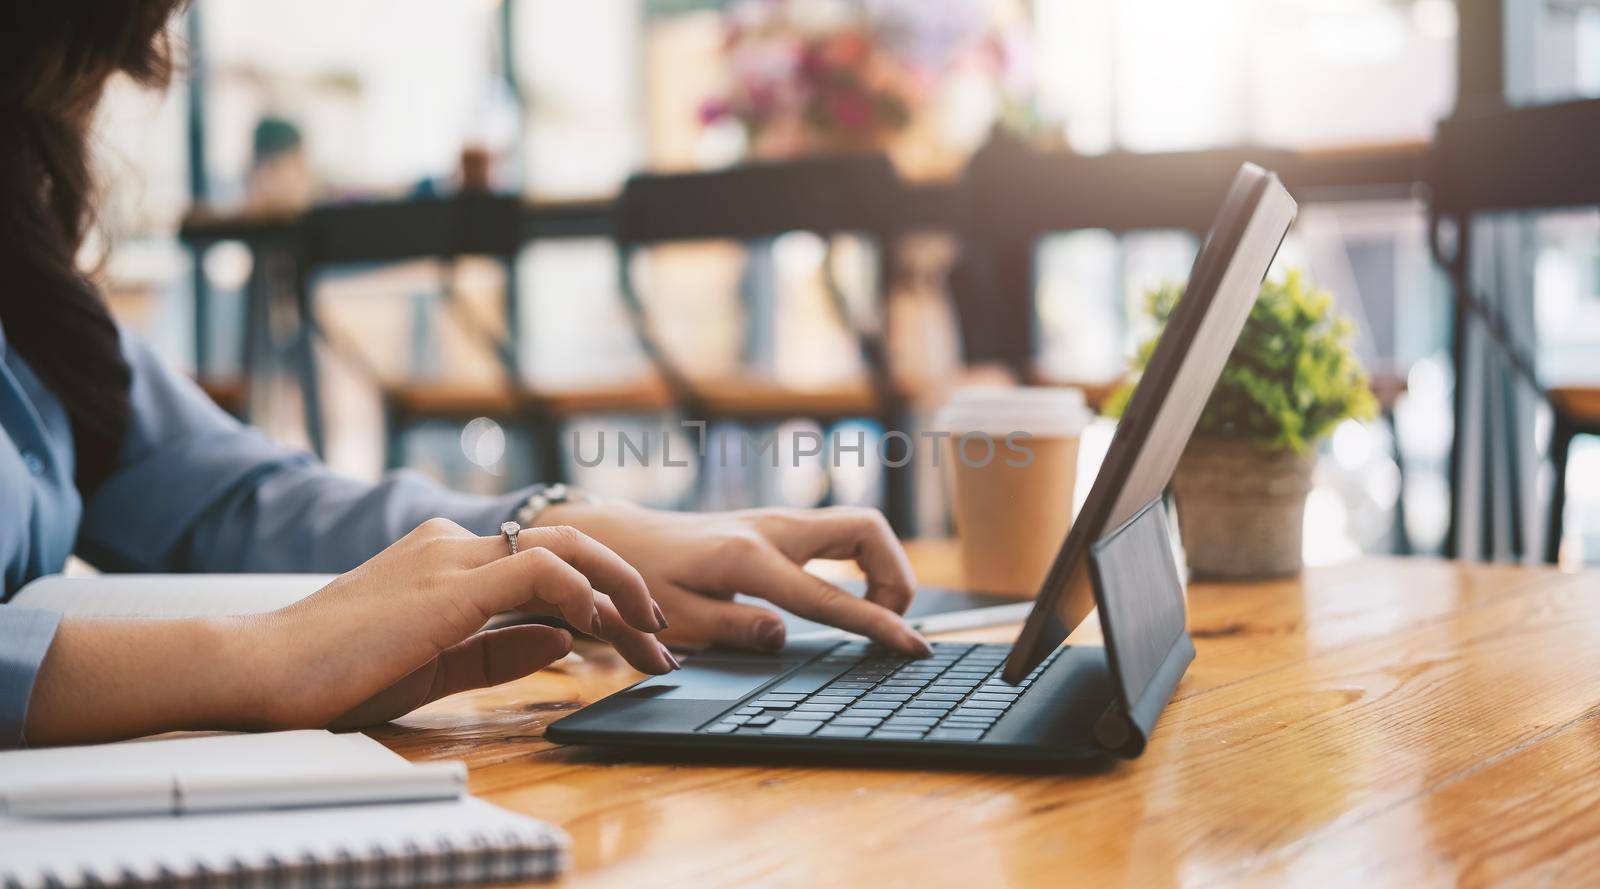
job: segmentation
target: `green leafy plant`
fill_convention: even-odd
[[[1292,269],[1281,282],[1266,281],[1197,424],[1196,434],[1247,439],[1266,449],[1308,452],[1343,419],[1373,417],[1378,407],[1366,374],[1348,347],[1353,333],[1349,319],[1333,313],[1331,295],[1312,286],[1301,272]],[[1107,401],[1106,414],[1120,418],[1155,348],[1159,332],[1138,347],[1130,377]],[[1163,328],[1183,294],[1183,285],[1167,284],[1146,293],[1146,310]]]

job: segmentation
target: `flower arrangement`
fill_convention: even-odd
[[[829,3],[816,0],[740,0],[726,12],[724,48],[729,76],[727,90],[702,104],[700,117],[706,125],[731,119],[743,127],[752,154],[778,159],[809,153],[884,149],[893,138],[913,127],[953,72],[980,72],[998,91],[1031,78],[1024,73],[1027,42],[1012,29],[995,28],[994,0],[951,0],[934,4],[919,0],[863,0],[853,3]]]
[[[1282,281],[1263,281],[1259,295],[1198,422],[1195,434],[1248,440],[1263,449],[1307,453],[1343,420],[1372,418],[1378,408],[1366,374],[1349,348],[1352,330],[1349,320],[1332,312],[1332,296],[1310,284],[1299,270],[1291,270]],[[1106,413],[1118,417],[1127,405],[1138,375],[1155,349],[1155,336],[1141,344],[1134,361],[1135,375],[1107,402]],[[1163,326],[1182,295],[1183,285],[1167,284],[1146,294],[1147,311]]]

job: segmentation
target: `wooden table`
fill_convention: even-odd
[[[559,666],[518,683],[442,701],[374,734],[410,759],[463,758],[471,765],[471,790],[497,804],[559,823],[574,837],[573,867],[562,885],[636,887],[1193,885],[1197,884],[1410,886],[1436,884],[1597,885],[1600,871],[1600,574],[1413,559],[1367,559],[1308,571],[1301,580],[1248,585],[1195,585],[1190,591],[1190,626],[1199,653],[1142,758],[1098,775],[1032,775],[841,768],[712,767],[630,762],[543,742],[547,723],[638,678],[604,648],[585,646],[583,663]],[[955,583],[955,562],[945,545],[912,546],[923,582]],[[961,638],[1004,639],[1008,630],[961,634]]]

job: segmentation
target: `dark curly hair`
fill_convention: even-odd
[[[17,351],[64,405],[72,428],[76,453],[76,484],[85,497],[112,471],[129,419],[130,370],[121,351],[117,329],[90,276],[78,266],[77,255],[94,215],[94,189],[89,164],[88,126],[107,81],[119,72],[147,85],[164,85],[172,71],[166,24],[187,0],[8,0],[0,37],[0,318],[9,348]]]

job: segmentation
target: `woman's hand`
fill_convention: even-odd
[[[667,673],[679,664],[654,635],[667,625],[638,572],[611,550],[575,529],[560,526],[525,529],[519,537],[519,552],[510,556],[504,537],[477,537],[449,520],[430,520],[359,568],[344,575],[309,598],[262,618],[282,673],[271,681],[273,699],[262,704],[284,726],[355,726],[384,722],[446,695],[517,679],[567,655],[573,640],[564,629],[529,625],[478,632],[493,615],[510,610],[557,618],[613,645],[633,667],[648,673]]]
[[[637,568],[671,624],[661,638],[676,644],[701,645],[713,642],[753,650],[772,651],[783,647],[785,630],[780,618],[769,609],[730,601],[736,592],[763,599],[802,617],[856,632],[912,656],[930,653],[926,641],[900,617],[912,600],[915,583],[906,555],[880,512],[871,509],[840,507],[817,509],[760,509],[719,513],[679,513],[650,510],[623,503],[573,503],[552,505],[539,516],[540,523],[571,525],[600,541]],[[854,596],[801,568],[811,558],[852,559],[863,569],[869,583],[865,598]]]
[[[515,556],[501,537],[476,537],[451,521],[430,520],[358,568],[294,605],[260,616],[189,620],[63,620],[38,673],[27,716],[26,737],[34,744],[84,743],[181,729],[343,727],[381,723],[449,694],[517,679],[566,655],[573,640],[564,629],[522,625],[480,633],[488,618],[507,609],[556,616],[609,642],[635,667],[648,673],[669,673],[678,663],[653,634],[665,624],[640,575],[611,550],[572,528],[553,527],[524,530]]]

